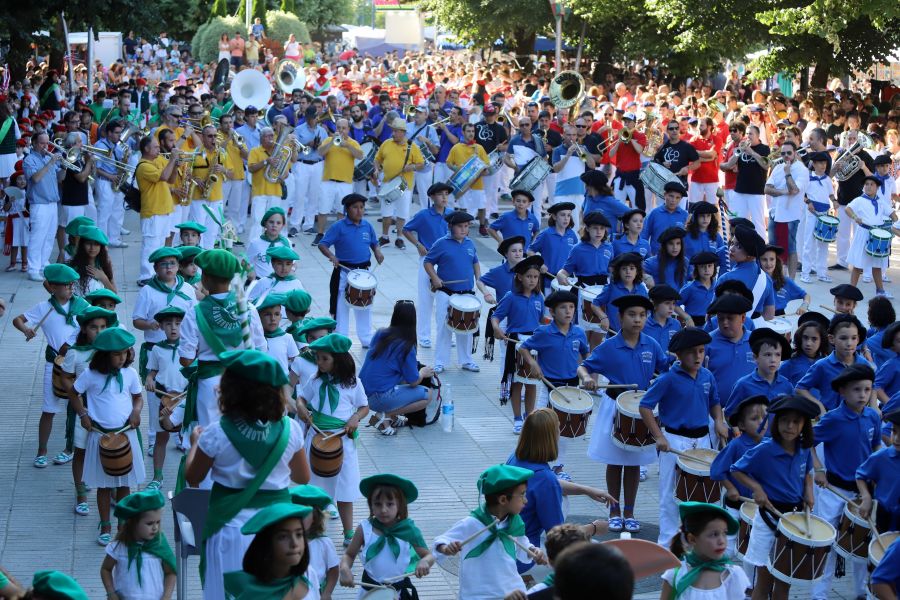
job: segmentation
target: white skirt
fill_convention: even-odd
[[[362,497],[359,488],[361,478],[356,443],[346,435],[342,437],[343,447],[343,462],[339,473],[333,477],[324,478],[312,473],[309,483],[324,489],[335,502],[353,502]],[[310,430],[306,443],[306,453],[310,460],[312,440],[315,435],[315,430]]]
[[[256,508],[242,509],[234,518],[207,540],[205,548],[206,559],[203,597],[208,600],[220,600],[225,597],[223,576],[227,572],[241,570],[244,555],[252,542],[255,536],[242,534],[240,530],[243,525],[261,509]]]
[[[10,223],[12,228],[11,247],[25,247],[28,243],[28,233],[29,219],[20,216],[10,221]]]
[[[885,259],[881,257],[874,257],[867,254],[865,250],[869,237],[869,231],[861,227],[857,226],[854,232],[847,258],[847,262],[853,267],[862,269],[873,268],[882,268]]]
[[[600,395],[600,400],[589,442],[587,456],[593,460],[609,465],[626,466],[642,466],[656,462],[657,456],[655,445],[650,445],[639,451],[633,451],[625,450],[613,444],[611,436],[615,417],[617,412],[615,400],[604,393]]]
[[[132,429],[125,433],[131,445],[132,469],[127,475],[115,477],[108,475],[104,472],[101,464],[99,449],[100,439],[103,434],[95,430],[88,433],[85,451],[85,458],[83,479],[88,486],[94,488],[110,488],[125,487],[136,489],[145,479],[145,469],[142,449],[139,443],[136,430]]]
[[[0,179],[8,179],[15,171],[15,164],[19,159],[15,152],[7,154],[0,154]]]

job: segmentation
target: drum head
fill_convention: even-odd
[[[455,294],[450,296],[449,303],[451,307],[464,312],[471,312],[479,310],[481,307],[481,300],[470,294]]]
[[[635,390],[637,391],[627,391],[620,394],[615,400],[620,412],[629,416],[636,418],[640,418],[639,405],[645,391]]]
[[[575,387],[563,386],[550,391],[549,399],[552,406],[561,412],[573,414],[582,414],[590,412],[593,407],[593,400],[589,393],[584,390]]]
[[[881,561],[887,548],[896,541],[899,536],[900,538],[900,532],[887,532],[879,535],[878,538],[881,542],[881,544],[874,538],[870,541],[868,550],[869,562],[873,565],[877,567]],[[883,544],[884,550],[881,548]]]
[[[815,546],[830,545],[836,537],[836,531],[828,522],[814,515],[809,515],[809,536],[800,533],[806,531],[806,514],[802,512],[791,512],[785,514],[779,521],[778,529],[788,538],[796,541],[800,541],[804,544]],[[785,521],[790,524],[785,526],[781,521]]]
[[[591,286],[587,286],[581,289],[582,299],[586,301],[592,301],[601,294],[605,286],[601,285],[593,285]]]
[[[393,588],[379,588],[377,589],[372,589],[365,592],[361,597],[364,600],[393,600],[398,597],[396,590]]]
[[[708,476],[710,471],[710,465],[718,454],[718,451],[702,448],[691,449],[683,450],[682,453],[699,459],[704,462],[695,461],[681,456],[677,456],[677,464],[683,471],[694,474]]]
[[[374,289],[377,285],[377,279],[374,274],[361,269],[359,270],[354,270],[348,273],[347,278],[348,283],[357,289],[366,290]]]
[[[363,158],[354,160],[356,165],[357,165],[364,160],[371,154],[377,151],[375,145],[371,142],[365,142],[360,144],[360,148],[363,154]]]
[[[741,519],[747,522],[751,523],[756,516],[758,512],[758,505],[754,502],[743,502],[740,508]]]
[[[559,283],[558,279],[554,277],[551,282],[551,289],[555,291],[564,290],[568,290],[572,287],[577,286],[577,278],[570,275],[568,279],[569,283],[566,287]]]
[[[839,219],[833,216],[829,215],[823,215],[818,217],[818,220],[822,222],[835,227],[839,225]]]
[[[888,240],[892,238],[891,232],[884,229],[876,228],[872,228],[870,231],[870,237],[876,238],[880,240]]]

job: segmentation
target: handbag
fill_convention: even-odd
[[[410,426],[423,427],[430,425],[436,422],[440,416],[443,400],[441,391],[441,382],[436,374],[431,377],[422,379],[420,385],[436,391],[429,402],[424,408],[406,415]],[[419,370],[425,365],[418,363]]]

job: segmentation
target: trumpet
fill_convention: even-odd
[[[413,118],[417,111],[417,106],[410,104],[403,111],[404,116],[409,120]]]
[[[55,153],[59,153],[61,159],[60,161],[64,168],[76,172],[81,172],[83,167],[77,163],[81,158],[81,151],[76,147],[66,149],[60,142],[62,138],[59,138],[47,144],[55,149]]]
[[[335,146],[341,146],[343,142],[342,136],[338,135],[335,135],[333,139],[332,144]]]
[[[193,162],[196,157],[200,155],[200,149],[188,152],[180,150],[176,148],[170,153],[160,153],[165,158],[169,160],[174,153],[176,162],[180,164],[185,164],[189,162]]]
[[[440,119],[434,123],[433,122],[433,126],[438,126],[446,122],[449,122],[450,118],[449,114],[448,116],[444,117],[445,118]]]

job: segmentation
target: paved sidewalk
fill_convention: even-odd
[[[0,432],[0,476],[8,483],[0,488],[0,563],[22,582],[29,582],[35,570],[53,568],[75,575],[93,599],[105,596],[98,572],[105,553],[95,542],[98,520],[94,496],[90,496],[91,516],[81,518],[73,513],[74,495],[70,466],[51,466],[41,471],[32,467],[40,412],[44,347],[42,339],[25,342],[10,320],[47,296],[40,284],[27,281],[23,273],[0,273],[0,293],[10,305],[0,323],[0,385],[4,426]],[[470,374],[450,365],[441,379],[451,391],[457,416],[452,434],[443,432],[438,424],[422,429],[401,429],[395,437],[382,437],[366,427],[361,432],[359,451],[362,473],[391,472],[411,478],[420,489],[420,499],[410,507],[410,514],[429,541],[477,506],[478,497],[475,482],[481,471],[491,464],[504,462],[515,447],[511,411],[497,402],[501,366],[498,359],[491,363],[481,360],[482,346],[477,350],[482,373]],[[411,248],[401,251],[392,246],[385,248],[386,262],[374,271],[379,280],[373,319],[375,326],[386,326],[395,300],[416,298],[417,253]],[[137,214],[128,211],[125,225],[133,232],[124,238],[130,245],[128,249],[110,249],[118,289],[125,302],[118,312],[129,329],[136,296],[140,240]],[[310,244],[313,237],[302,234],[292,240],[301,258],[296,276],[315,294],[311,315],[327,315],[330,264]],[[604,488],[604,466],[586,458],[587,438],[573,442],[566,469],[576,481]],[[647,482],[641,485],[636,515],[647,525],[639,537],[655,540],[658,510],[657,473],[653,465]],[[429,576],[415,583],[423,600],[456,598],[456,578],[436,567]],[[607,516],[604,507],[578,496],[567,503],[569,518],[577,523]],[[473,229],[483,272],[500,262],[493,240],[479,238]],[[827,284],[817,283],[805,287],[813,294],[813,306],[832,304]],[[164,492],[173,489],[179,453],[170,445]],[[64,414],[56,418],[50,446],[51,455],[63,447]],[[189,598],[201,597],[195,559],[189,568]],[[659,579],[639,582],[638,591],[658,598]],[[846,580],[836,580],[831,598],[850,597]],[[340,525],[334,520],[328,530],[340,551]],[[356,503],[355,521],[369,516],[364,500]],[[172,540],[172,514],[168,510],[163,518],[166,535]],[[334,598],[355,598],[356,591],[338,588]],[[353,352],[359,367],[364,353],[355,337]],[[808,598],[809,590],[796,586],[791,597]],[[419,350],[420,362],[430,363],[432,350]],[[867,297],[874,292],[871,284],[861,285]],[[838,283],[849,280],[843,271],[835,276]],[[900,272],[894,268],[889,274],[900,282]],[[147,458],[148,482],[152,462]]]

